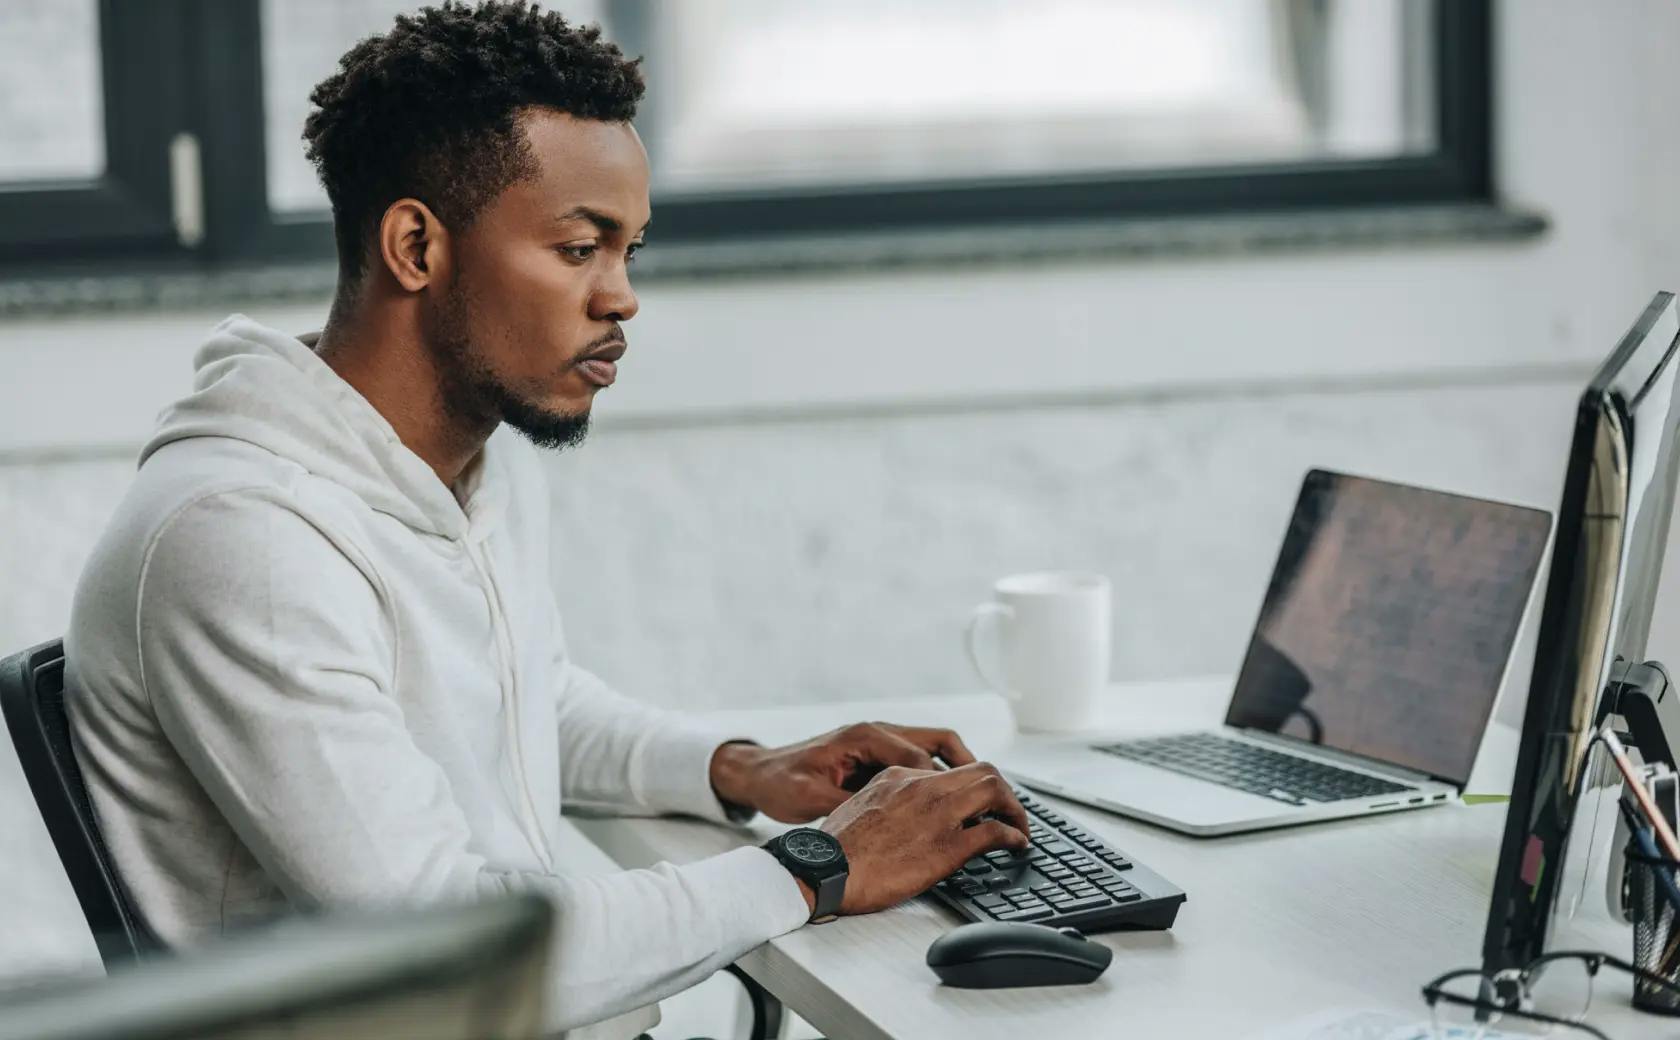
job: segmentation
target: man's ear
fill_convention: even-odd
[[[448,265],[448,232],[427,205],[414,198],[404,198],[392,203],[385,212],[379,225],[377,243],[382,263],[406,292],[419,292],[445,275],[444,268]]]

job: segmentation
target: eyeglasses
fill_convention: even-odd
[[[1477,1040],[1496,1025],[1502,1032],[1547,1033],[1560,1026],[1603,1040],[1610,1037],[1583,1021],[1591,1004],[1594,980],[1601,968],[1608,965],[1633,976],[1643,983],[1680,996],[1680,986],[1613,956],[1587,951],[1559,951],[1539,956],[1522,969],[1509,969],[1489,975],[1477,968],[1449,972],[1426,985],[1421,992],[1430,1009],[1434,1040]]]

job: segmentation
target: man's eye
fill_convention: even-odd
[[[559,250],[570,258],[581,262],[590,259],[598,247],[594,245],[581,245],[577,246],[561,246]]]
[[[628,263],[633,261],[642,249],[645,243],[632,243],[627,247],[626,254],[626,262]]]

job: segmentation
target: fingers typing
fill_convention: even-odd
[[[908,727],[894,727],[908,740],[940,759],[952,768],[972,764],[976,761],[975,757],[956,733],[948,729]]]

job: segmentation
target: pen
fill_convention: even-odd
[[[1600,736],[1625,779],[1627,788],[1631,792],[1659,842],[1666,858],[1672,861],[1680,861],[1680,841],[1634,771],[1623,746],[1607,722],[1600,732]]]

